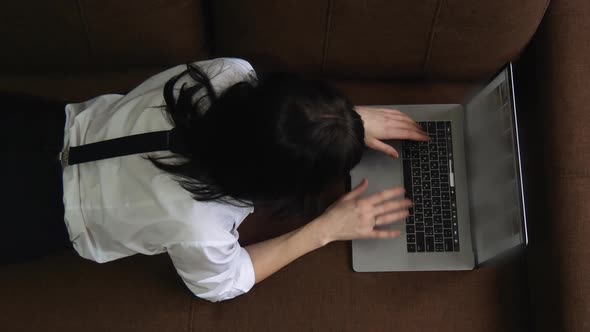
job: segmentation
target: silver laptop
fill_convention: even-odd
[[[378,106],[401,110],[419,123],[432,139],[428,142],[398,141],[389,142],[400,154],[401,158],[394,160],[382,153],[367,149],[361,162],[351,171],[351,182],[353,187],[365,178],[370,182],[366,195],[395,186],[405,186],[406,196],[414,202],[407,220],[384,227],[403,231],[401,237],[389,240],[353,240],[353,269],[359,272],[383,271],[460,270],[472,269],[512,249],[525,246],[528,242],[520,160],[520,153],[512,68],[510,64],[480,92],[465,104],[406,105]]]

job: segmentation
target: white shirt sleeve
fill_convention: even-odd
[[[222,228],[210,231],[211,240],[205,241],[193,241],[174,244],[168,247],[168,252],[179,275],[190,290],[198,297],[214,302],[230,299],[247,292],[255,285],[255,276],[252,262],[248,252],[238,244],[238,234],[236,230],[230,231]]]
[[[212,244],[204,245],[197,243],[183,243],[172,246],[168,251],[179,274],[189,289],[198,297],[214,302],[230,299],[248,292],[254,286],[255,280],[254,269],[248,252],[237,243],[216,245]]]

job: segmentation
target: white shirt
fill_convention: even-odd
[[[138,253],[150,255],[167,252],[184,282],[195,295],[211,301],[218,301],[232,298],[248,291],[253,287],[255,278],[252,262],[246,250],[239,245],[237,227],[253,209],[212,202],[197,202],[169,175],[158,169],[140,154],[121,157],[69,166],[63,170],[65,221],[74,247],[80,256],[98,262],[106,262]],[[73,146],[140,133],[172,129],[164,114],[163,86],[168,80],[187,68],[183,64],[151,77],[126,95],[104,95],[82,103],[67,105],[64,146]],[[212,84],[218,92],[240,81],[253,78],[256,74],[249,63],[239,59],[222,58],[195,63],[212,78]],[[183,82],[191,82],[187,74],[174,88],[178,89]],[[170,152],[158,152],[151,155],[168,155]]]

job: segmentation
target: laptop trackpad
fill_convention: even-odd
[[[366,149],[363,156],[363,161],[356,166],[351,172],[351,185],[353,188],[361,182],[363,178],[368,179],[368,188],[362,197],[364,197],[394,187],[403,186],[403,179],[402,162],[401,157],[395,160],[381,152],[370,149]],[[385,142],[391,145],[401,154],[401,143],[396,141]]]

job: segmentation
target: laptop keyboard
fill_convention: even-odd
[[[454,177],[451,126],[451,121],[418,122],[431,138],[430,142],[402,141],[402,159],[406,197],[413,201],[413,205],[406,220],[407,252],[452,252],[460,250]]]

